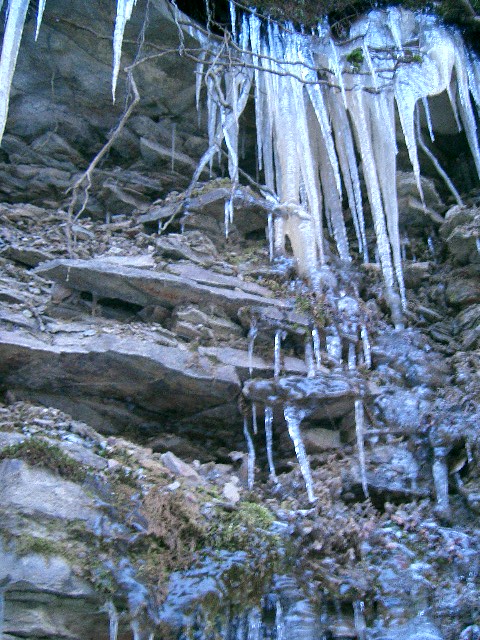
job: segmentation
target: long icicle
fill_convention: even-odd
[[[113,58],[112,81],[112,95],[114,103],[118,77],[120,68],[122,48],[125,27],[127,22],[130,18],[134,7],[136,4],[137,0],[117,0],[117,10],[113,42]]]
[[[2,140],[7,118],[11,85],[23,31],[26,16],[29,4],[29,0],[10,0],[8,7],[8,16],[5,28],[0,63],[0,142]]]
[[[287,405],[284,409],[284,416],[287,423],[288,431],[293,443],[299,464],[305,482],[308,499],[311,503],[317,500],[314,494],[313,481],[311,474],[310,466],[301,434],[300,425],[305,416],[305,412],[293,406]]]
[[[253,441],[248,428],[248,424],[247,417],[244,417],[244,421],[243,430],[244,434],[247,444],[248,455],[247,464],[247,485],[249,490],[252,490],[254,485],[255,465],[255,450]]]
[[[357,445],[360,469],[361,481],[363,491],[365,498],[369,497],[366,469],[364,442],[364,413],[363,402],[360,400],[355,400],[355,417],[356,431]]]

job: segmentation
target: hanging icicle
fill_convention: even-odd
[[[8,15],[3,38],[2,50],[0,60],[0,142],[1,142],[5,128],[8,111],[11,86],[22,35],[25,20],[29,4],[29,0],[9,0],[7,9]]]
[[[272,427],[273,423],[273,411],[272,407],[266,406],[265,409],[265,418],[264,422],[265,426],[265,430],[266,448],[268,464],[269,465],[270,477],[274,480],[276,480],[276,475],[273,457],[273,431]]]
[[[357,446],[362,487],[365,498],[369,497],[366,469],[364,442],[364,411],[363,402],[360,400],[355,400],[355,420],[356,430]]]
[[[249,490],[252,490],[254,485],[255,465],[255,450],[253,441],[249,431],[248,426],[247,418],[244,416],[244,423],[243,430],[244,434],[247,444],[248,455],[247,464],[247,485]]]
[[[133,9],[136,4],[137,0],[117,0],[117,10],[113,41],[113,58],[112,81],[112,95],[114,103],[118,77],[120,69],[122,46],[125,28],[126,24],[131,17]]]
[[[301,472],[305,482],[308,498],[310,502],[314,502],[316,498],[314,494],[313,481],[311,474],[310,466],[301,434],[300,425],[305,416],[305,412],[296,407],[287,405],[284,409],[284,416],[287,423],[288,431],[294,445]]]

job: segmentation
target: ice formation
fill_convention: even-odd
[[[399,232],[396,181],[397,138],[403,137],[415,176],[420,197],[423,201],[417,145],[427,154],[457,200],[461,197],[421,137],[417,105],[422,104],[431,141],[435,139],[434,124],[427,98],[446,92],[459,127],[463,127],[480,177],[480,155],[473,102],[480,108],[480,62],[466,48],[459,34],[444,28],[435,17],[393,7],[385,10],[375,10],[353,23],[348,39],[335,43],[327,27],[320,25],[316,36],[296,31],[292,24],[283,25],[263,20],[253,11],[240,17],[232,12],[233,43],[228,66],[220,63],[220,46],[212,39],[202,44],[211,50],[206,59],[210,66],[205,76],[210,144],[217,145],[224,139],[229,157],[229,172],[234,183],[238,177],[238,120],[246,104],[247,93],[253,84],[256,119],[258,169],[263,172],[264,183],[277,199],[273,224],[273,250],[278,255],[284,251],[286,238],[290,240],[299,271],[321,286],[321,267],[327,260],[323,235],[329,230],[342,261],[351,261],[351,249],[347,233],[345,211],[348,206],[355,230],[359,255],[368,262],[370,253],[377,252],[394,321],[401,326],[401,313],[406,303]],[[359,156],[376,237],[376,245],[368,248],[358,166]],[[220,83],[226,90],[218,95]],[[396,110],[400,126],[396,125]]]

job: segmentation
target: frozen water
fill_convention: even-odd
[[[316,327],[312,329],[312,335],[314,354],[315,362],[317,369],[320,369],[321,363],[321,348],[319,332]]]
[[[265,429],[266,449],[270,475],[272,479],[276,479],[276,475],[274,463],[273,458],[273,432],[272,428],[273,420],[273,411],[271,407],[267,406],[265,408]]]
[[[314,502],[316,499],[313,488],[313,482],[309,464],[300,429],[300,425],[305,416],[305,412],[297,407],[287,405],[284,409],[284,416],[287,423],[289,434],[293,442],[295,450],[302,474],[305,482],[308,498],[310,502]]]
[[[357,445],[360,469],[362,487],[365,498],[368,498],[369,496],[366,472],[366,466],[364,444],[364,413],[363,402],[360,400],[355,400],[355,417],[356,431]]]
[[[248,456],[247,463],[247,483],[249,490],[252,490],[254,485],[255,461],[255,450],[253,441],[248,428],[247,418],[244,416],[244,425],[243,429],[245,438],[247,443]]]
[[[2,139],[7,117],[11,85],[23,31],[24,24],[29,4],[29,0],[10,0],[8,4],[8,16],[4,32],[1,56],[0,59],[0,141]]]

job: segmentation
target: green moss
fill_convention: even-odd
[[[58,547],[56,543],[48,539],[27,535],[23,535],[15,539],[15,546],[16,552],[20,557],[32,554],[39,554],[44,556],[57,555],[55,554],[61,555]]]
[[[347,55],[346,60],[351,64],[353,68],[357,71],[359,70],[364,60],[363,52],[361,48],[356,48]]]
[[[264,506],[250,502],[242,502],[237,510],[231,513],[218,511],[216,520],[209,528],[207,541],[214,548],[236,551],[241,550],[250,553],[274,553],[279,543],[278,537],[269,531],[274,520],[273,514]]]
[[[86,475],[86,469],[79,463],[68,456],[56,445],[51,445],[44,441],[37,438],[30,438],[18,444],[12,445],[0,452],[0,460],[9,459],[21,459],[31,466],[35,466],[44,468],[65,478],[74,482],[84,482]]]

